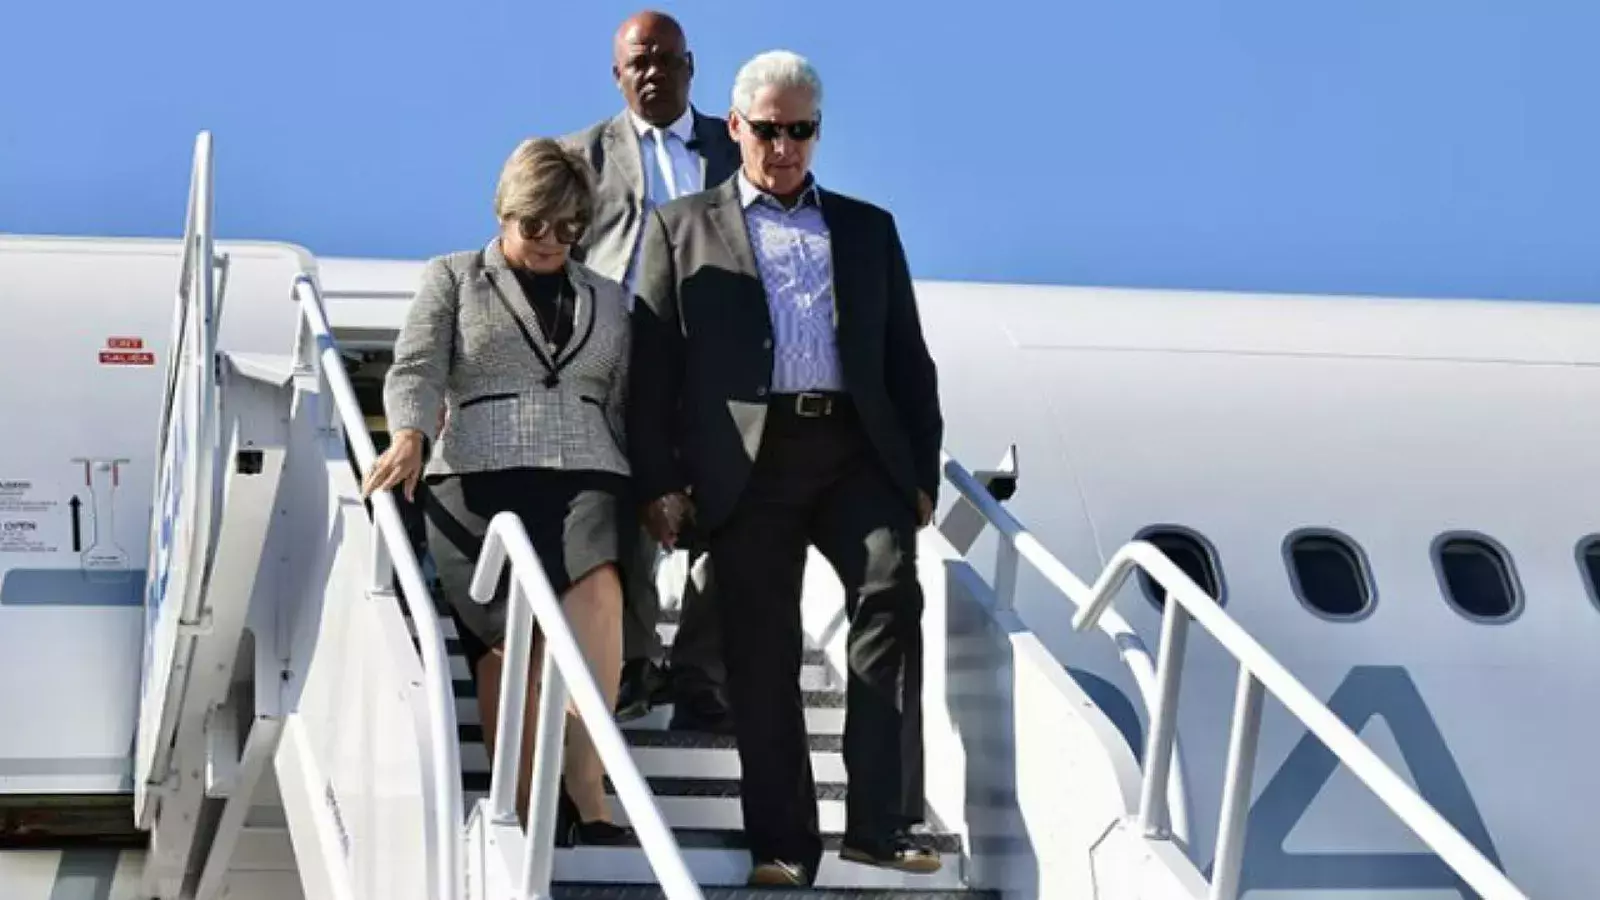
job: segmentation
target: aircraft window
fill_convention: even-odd
[[[1586,587],[1592,600],[1600,605],[1600,535],[1592,535],[1583,539],[1578,546],[1578,558]]]
[[[1482,621],[1506,621],[1521,610],[1520,590],[1508,554],[1488,538],[1475,535],[1443,535],[1436,542],[1434,552],[1435,562],[1446,598],[1465,616]]]
[[[1364,617],[1373,607],[1374,589],[1370,572],[1358,547],[1345,536],[1326,530],[1304,530],[1289,536],[1285,546],[1291,582],[1296,594],[1309,609],[1323,616],[1345,620]]]
[[[1157,526],[1143,530],[1136,538],[1154,545],[1208,594],[1221,604],[1225,604],[1222,579],[1215,551],[1205,539],[1195,532],[1177,526]],[[1165,590],[1141,569],[1139,579],[1144,592],[1149,600],[1159,607],[1164,606]]]

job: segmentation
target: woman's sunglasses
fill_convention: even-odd
[[[568,218],[551,221],[536,217],[526,217],[519,220],[519,230],[522,237],[530,241],[542,241],[553,232],[556,242],[566,245],[575,244],[585,232],[588,222],[579,218]]]
[[[750,129],[760,140],[769,141],[775,140],[781,134],[786,134],[791,139],[798,142],[810,141],[816,134],[820,123],[815,120],[784,123],[769,121],[746,120]]]

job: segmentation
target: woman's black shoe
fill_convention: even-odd
[[[594,846],[617,846],[632,844],[631,834],[629,830],[608,821],[600,820],[579,823],[573,831],[578,844]]]
[[[584,822],[580,820],[576,804],[563,788],[559,798],[556,822],[555,846],[565,848],[577,845],[602,846],[626,845],[631,843],[629,830],[604,820]]]

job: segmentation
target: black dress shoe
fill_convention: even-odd
[[[804,865],[777,860],[760,861],[754,865],[747,881],[748,886],[808,887],[811,883],[810,876]]]
[[[618,721],[627,722],[648,714],[667,684],[667,679],[659,666],[651,659],[633,659],[624,665],[619,687],[616,715]]]
[[[942,866],[940,854],[910,831],[896,831],[885,837],[869,838],[847,834],[843,839],[840,854],[841,859],[852,862],[916,874],[930,874],[939,871]]]
[[[679,690],[674,698],[674,713],[669,726],[670,730],[733,734],[733,721],[728,705],[714,688],[694,688],[685,690]]]

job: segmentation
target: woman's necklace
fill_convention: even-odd
[[[546,351],[553,363],[557,354],[557,349],[559,345],[557,332],[561,323],[567,292],[564,285],[559,285],[556,291],[555,302],[555,309],[553,321],[547,325],[540,312],[539,305],[529,296],[529,305],[542,332],[546,338]]]

